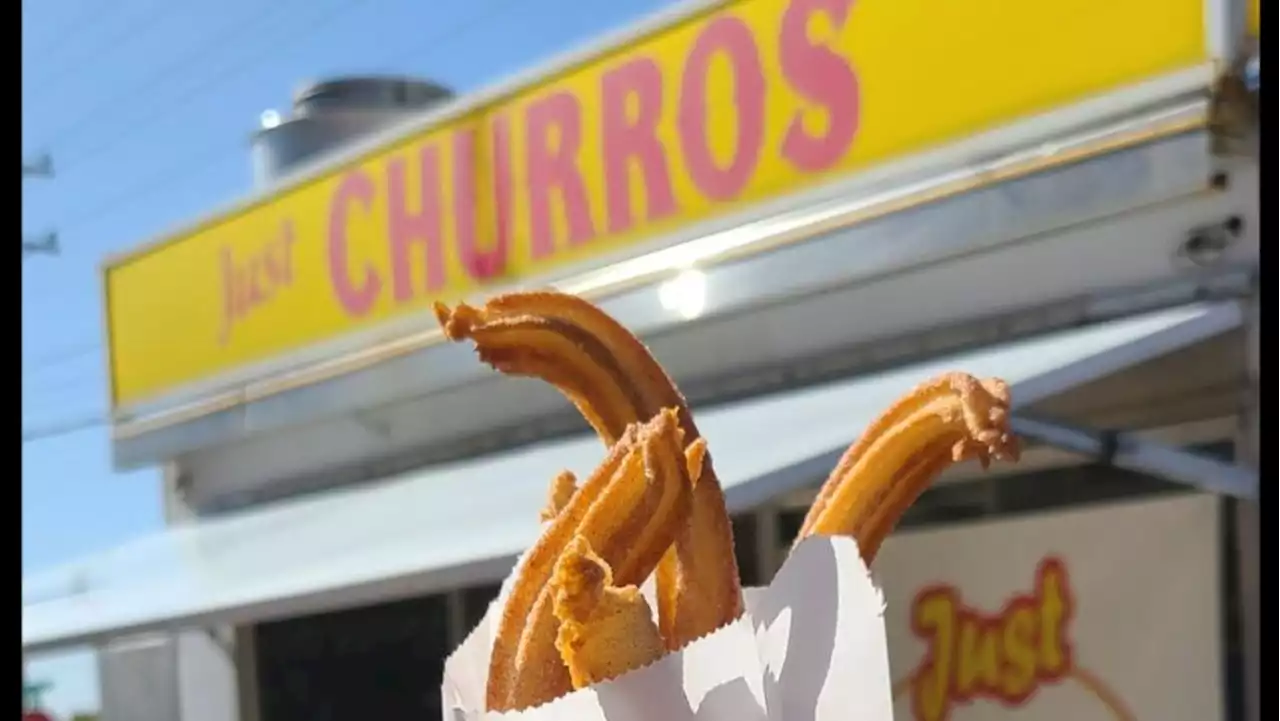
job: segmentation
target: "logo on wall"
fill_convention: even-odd
[[[1115,721],[1135,721],[1131,711],[1103,681],[1076,664],[1070,625],[1076,609],[1066,564],[1057,557],[1045,557],[1038,566],[1031,592],[1012,596],[997,613],[988,613],[967,605],[959,589],[947,584],[930,585],[915,594],[910,617],[913,634],[926,644],[927,653],[914,671],[894,685],[895,699],[908,694],[913,721],[948,721],[953,709],[982,701],[998,703],[1009,709],[1026,706],[1043,687],[1072,683],[1099,699]]]
[[[54,721],[51,715],[41,709],[44,694],[49,688],[51,684],[43,683],[28,683],[24,681],[23,688],[23,710],[22,721]]]

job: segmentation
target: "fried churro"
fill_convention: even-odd
[[[1007,384],[997,379],[980,380],[964,373],[950,373],[921,385],[898,401],[870,425],[859,440],[848,449],[822,487],[803,524],[796,543],[813,534],[854,536],[867,563],[873,560],[881,544],[916,498],[951,464],[976,458],[985,467],[993,460],[1017,460],[1019,446],[1009,430],[1009,394]]]
[[[616,587],[612,571],[606,562],[593,552],[585,537],[575,538],[558,562],[552,584],[555,588],[554,613],[560,623],[556,646],[569,671],[574,689],[612,679],[656,661],[667,651],[654,621],[651,609],[635,585]]]
[[[454,342],[472,341],[480,358],[502,373],[540,379],[554,386],[574,404],[610,450],[598,468],[582,484],[567,470],[553,479],[541,517],[544,530],[517,570],[498,620],[485,698],[489,712],[519,711],[551,701],[576,689],[621,676],[720,628],[742,615],[743,604],[728,511],[710,456],[682,395],[642,342],[604,312],[579,298],[554,292],[503,294],[479,308],[464,304],[452,309],[437,303],[434,309],[446,336]],[[846,452],[817,495],[797,541],[814,534],[853,536],[868,563],[911,503],[951,464],[965,460],[1017,459],[1018,447],[1009,430],[1009,392],[1004,382],[952,373],[923,384],[889,407]],[[656,579],[657,623],[638,588],[651,574]]]
[[[500,620],[490,664],[486,703],[491,711],[523,710],[552,700],[572,690],[571,678],[556,646],[559,624],[554,614],[554,585],[550,583],[557,563],[574,538],[581,538],[607,563],[619,585],[637,585],[648,577],[687,520],[693,485],[688,475],[687,460],[675,410],[663,410],[646,424],[626,430],[601,465],[572,496],[560,512],[551,520],[518,571]]]
[[[686,444],[696,444],[701,438],[684,398],[645,346],[631,333],[598,308],[580,298],[556,292],[530,292],[496,296],[479,309],[465,304],[453,309],[437,303],[434,309],[447,337],[454,341],[472,340],[481,359],[505,374],[538,378],[554,386],[570,399],[607,445],[615,443],[628,424],[644,421],[663,408],[676,408]],[[695,485],[689,517],[657,571],[659,625],[669,649],[677,649],[741,616],[743,608],[731,528],[723,493],[705,446],[699,451],[700,481]]]
[[[546,505],[540,513],[540,521],[549,522],[561,513],[568,505],[577,490],[577,478],[571,471],[565,470],[555,476],[548,491],[548,500]]]

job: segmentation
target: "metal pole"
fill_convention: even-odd
[[[1144,473],[1167,480],[1183,483],[1202,490],[1244,499],[1256,499],[1259,482],[1257,472],[1235,463],[1224,462],[1184,449],[1159,443],[1128,432],[1101,433],[1019,414],[1013,417],[1011,424],[1014,431],[1024,438],[1037,440],[1059,449],[1071,451],[1090,456],[1115,467]]]
[[[54,177],[54,168],[51,156],[47,153],[42,153],[33,160],[23,162],[23,177]]]
[[[30,237],[24,237],[22,241],[23,259],[36,255],[47,255],[54,256],[58,255],[60,250],[57,232],[48,232],[38,236]],[[32,160],[23,162],[23,178],[32,177],[52,178],[54,174],[53,158],[47,153],[43,153]]]
[[[1261,645],[1260,580],[1260,498],[1253,501],[1239,500],[1235,501],[1236,557],[1240,609],[1243,664],[1245,721],[1261,721],[1260,699],[1261,695],[1260,665]],[[1255,287],[1253,295],[1244,302],[1246,329],[1248,386],[1240,416],[1240,425],[1236,448],[1237,463],[1258,470],[1260,454],[1260,388],[1258,383],[1260,371],[1260,324],[1258,291]]]
[[[39,236],[24,238],[22,242],[22,249],[24,258],[34,255],[48,255],[55,256],[59,254],[60,250],[57,233],[49,232]]]

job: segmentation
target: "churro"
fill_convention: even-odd
[[[1006,383],[995,379],[980,380],[963,373],[950,373],[921,385],[898,401],[871,424],[860,439],[849,448],[822,487],[803,524],[796,543],[813,534],[854,536],[867,563],[872,562],[880,546],[906,510],[939,474],[953,463],[976,458],[985,468],[992,459],[1017,460],[1019,446],[1009,430],[1009,395]]]
[[[656,661],[667,651],[653,619],[650,607],[635,585],[616,586],[609,565],[595,553],[584,537],[576,537],[561,557],[557,565],[553,582],[555,589],[554,613],[560,623],[556,646],[569,671],[573,687],[577,689],[615,678]]]
[[[540,521],[547,522],[552,520],[564,510],[577,490],[577,478],[571,471],[565,470],[555,476],[548,491],[548,501],[540,513]]]
[[[539,379],[554,386],[572,402],[610,450],[597,469],[581,483],[567,470],[553,479],[541,517],[544,531],[519,566],[498,620],[485,698],[489,712],[520,711],[640,668],[737,619],[744,609],[726,502],[707,447],[679,390],[643,344],[612,318],[586,301],[553,291],[499,296],[482,306],[434,306],[445,335],[454,342],[472,341],[480,358],[502,373]],[[972,458],[982,462],[1017,458],[1018,447],[1009,430],[1009,393],[1005,383],[953,372],[917,387],[886,410],[845,453],[819,492],[796,542],[812,534],[853,536],[868,563],[910,505],[950,464]],[[657,623],[638,587],[652,574],[656,579]]]
[[[666,409],[642,426],[625,431],[601,465],[550,522],[519,569],[502,614],[491,659],[486,699],[490,711],[520,710],[547,702],[572,690],[571,678],[556,646],[559,624],[554,615],[554,585],[550,583],[556,564],[575,537],[583,538],[608,565],[619,585],[639,584],[650,575],[688,517],[692,486],[675,411]]]
[[[447,337],[455,341],[472,340],[481,359],[505,374],[538,378],[558,388],[574,404],[606,444],[613,444],[628,424],[643,421],[664,408],[676,408],[686,444],[694,444],[701,438],[684,398],[645,346],[630,332],[594,305],[573,296],[554,292],[530,292],[497,296],[480,308],[463,304],[453,309],[436,303],[435,312]],[[705,447],[699,452],[701,471],[694,491],[689,518],[657,570],[658,623],[669,649],[677,649],[739,617],[743,609],[731,527],[722,490]]]

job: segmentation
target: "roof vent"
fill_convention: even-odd
[[[454,96],[450,90],[434,82],[409,78],[368,76],[332,79],[305,85],[295,93],[290,117],[284,118],[274,111],[265,111],[260,119],[260,127],[253,137],[251,154],[256,188],[265,188],[300,169],[407,119],[441,105]]]
[[[418,110],[433,106],[452,97],[451,91],[433,82],[409,78],[369,76],[333,79],[306,85],[294,94],[293,113],[298,116],[319,114],[329,111],[397,111]]]

